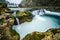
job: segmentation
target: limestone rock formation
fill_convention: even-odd
[[[0,13],[3,13],[9,11],[11,9],[8,8],[6,3],[0,3]]]
[[[60,0],[24,0],[19,4],[23,6],[21,7],[31,7],[40,6],[38,7],[45,6],[60,6]]]
[[[52,28],[54,29],[50,29],[45,32],[34,32],[26,35],[22,40],[60,40],[60,28]]]
[[[19,10],[21,11],[17,11],[17,16],[19,19],[19,21],[20,23],[29,22],[32,20],[32,16],[33,16],[29,11],[25,10]]]
[[[13,17],[10,13],[6,13],[5,9],[6,10],[8,11],[7,8],[8,7],[2,7],[5,5],[2,6],[1,4],[0,7],[1,5],[0,10],[0,40],[19,40],[19,36],[14,29],[13,31],[12,28],[12,27],[14,23],[14,15]],[[2,12],[2,10],[3,10],[3,11]]]

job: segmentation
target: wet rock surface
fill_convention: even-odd
[[[50,29],[45,32],[34,32],[26,35],[22,40],[60,40],[60,28],[52,28],[54,29]]]
[[[29,22],[33,20],[32,19],[33,16],[29,11],[25,10],[19,10],[21,11],[17,11],[17,16],[19,19],[20,24],[25,22]]]

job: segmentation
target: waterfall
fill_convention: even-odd
[[[46,14],[44,15],[48,14],[46,15],[51,15],[60,16],[60,13],[58,12],[47,11],[46,9],[39,9],[41,10],[36,10],[31,13],[34,15],[41,15],[39,16]]]
[[[20,19],[16,18],[17,23],[19,26],[19,20]]]
[[[15,18],[18,25],[19,24],[19,20],[16,16],[16,11],[12,14]]]
[[[45,14],[45,13],[44,9],[39,9],[41,10],[36,10],[31,13],[34,15],[40,15],[41,16]]]
[[[44,9],[45,13],[46,14],[51,15],[60,16],[60,13],[58,12],[46,11],[48,10]]]
[[[11,14],[15,17],[16,17],[16,11],[13,12],[15,13]]]

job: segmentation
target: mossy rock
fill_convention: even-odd
[[[38,32],[34,32],[29,34],[28,34],[21,40],[40,40],[45,37],[45,34]]]
[[[53,28],[51,29],[50,29],[45,32],[33,32],[29,34],[28,34],[21,40],[60,40],[60,28]]]
[[[7,9],[7,4],[3,3],[0,3],[0,40],[19,40],[19,38],[20,38],[18,33],[14,30],[13,31],[12,27],[14,23],[14,16],[10,13],[6,13],[9,9],[8,7]]]
[[[0,40],[19,40],[19,36],[17,32],[14,30],[13,30],[9,27],[0,27]],[[3,30],[3,31],[2,32],[2,30]]]
[[[28,22],[32,21],[33,16],[29,11],[25,10],[19,10],[21,11],[17,11],[17,16],[19,19],[20,24],[21,23]]]
[[[0,40],[19,40],[19,38],[20,38],[18,33],[14,30],[13,31],[12,27],[14,23],[14,16],[12,14],[8,13],[3,12],[5,13],[0,13]]]
[[[7,6],[7,4],[5,3],[0,3],[0,13],[6,12],[10,10]]]
[[[14,16],[13,16],[9,13],[2,13],[0,16],[0,40],[19,40],[19,38],[20,38],[18,33],[14,30],[13,31],[12,27],[14,23]]]
[[[5,3],[0,3],[0,8],[6,8],[7,6],[8,5],[4,2]]]
[[[0,16],[0,27],[2,24],[3,26],[5,22],[6,24],[6,26],[13,25],[14,21],[14,17],[10,14],[8,13],[2,13]]]

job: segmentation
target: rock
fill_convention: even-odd
[[[44,8],[44,9],[54,12],[60,12],[60,8],[58,7],[51,7],[53,8],[49,7],[48,8]]]
[[[5,26],[12,25],[13,25],[14,21],[14,18],[11,14],[7,13],[2,13],[0,16],[0,22],[3,26],[4,23],[8,24]]]
[[[22,40],[60,40],[60,28],[52,28],[54,29],[50,29],[45,32],[34,32],[26,35]]]
[[[0,2],[0,8],[7,8],[7,4],[4,2],[2,2],[4,3]]]
[[[21,11],[17,11],[17,16],[19,19],[20,24],[25,22],[29,22],[32,21],[32,17],[33,17],[31,13],[29,11],[25,10],[19,10]]]
[[[11,14],[7,13],[4,13],[0,15],[0,40],[18,40],[19,38],[18,32],[17,34],[16,31],[11,29],[13,28],[12,27],[14,23],[14,18]],[[1,18],[1,16],[2,16],[2,17]]]
[[[0,40],[19,40],[20,37],[19,37],[19,34],[16,31],[12,29],[12,27],[14,23],[14,16],[12,16],[12,14],[9,13],[6,13],[5,9],[7,10],[6,7],[5,8],[2,8],[4,6],[0,7],[0,9],[1,9],[0,11]],[[1,11],[1,10],[4,10],[4,11]],[[2,8],[2,9],[1,8]]]
[[[5,3],[0,3],[0,13],[2,13],[6,12],[10,10],[11,9],[7,8],[7,4]]]
[[[0,18],[0,40],[18,40],[19,39],[19,35],[17,34],[15,30],[12,30],[12,27],[14,23],[14,17],[11,15],[6,13],[1,15],[3,16]],[[6,14],[6,15],[5,16],[5,14]]]
[[[60,0],[24,0],[19,4],[23,6],[21,7],[36,7],[47,6],[53,6],[51,7],[56,6],[60,6]]]
[[[0,27],[0,40],[18,40],[19,39],[19,35],[16,33],[17,32],[13,30],[9,27]]]

